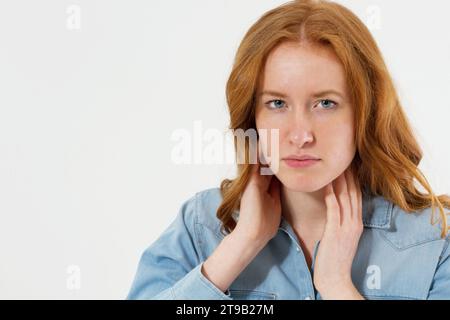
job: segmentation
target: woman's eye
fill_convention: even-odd
[[[265,105],[267,105],[269,109],[277,110],[281,109],[286,106],[286,104],[283,100],[275,99],[276,100],[271,100],[265,103]],[[324,109],[332,109],[336,107],[337,105],[337,103],[329,99],[322,99],[324,100],[320,100],[319,104],[321,104]]]
[[[322,104],[323,108],[326,109],[330,109],[334,108],[337,104],[337,103],[333,101],[328,99],[323,99],[325,100],[320,100],[320,104]]]
[[[280,109],[284,107],[285,106],[285,102],[282,100],[272,100],[267,102],[264,104],[268,105],[270,109]]]

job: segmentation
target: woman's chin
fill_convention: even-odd
[[[288,178],[278,177],[284,188],[294,192],[313,192],[317,191],[323,187],[321,183],[319,183],[317,179],[309,179],[305,177],[301,177],[300,179],[293,179],[290,177]]]

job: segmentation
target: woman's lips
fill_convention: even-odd
[[[308,167],[313,165],[319,162],[321,160],[319,159],[309,159],[305,160],[287,159],[282,160],[285,161],[287,165],[293,168]]]

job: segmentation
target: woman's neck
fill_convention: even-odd
[[[297,230],[305,230],[305,232],[313,234],[322,234],[326,221],[326,205],[324,199],[324,192],[325,188],[322,188],[314,192],[298,192],[287,189],[284,185],[281,188],[280,198],[282,207],[282,213],[285,219]]]

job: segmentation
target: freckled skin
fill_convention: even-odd
[[[276,175],[285,187],[293,191],[312,192],[320,189],[338,177],[350,164],[355,155],[356,149],[354,139],[354,108],[351,101],[343,67],[339,60],[331,48],[309,44],[304,42],[284,42],[272,50],[267,59],[258,88],[258,96],[256,108],[256,129],[279,129],[279,157],[283,158],[291,154],[313,154],[323,160],[310,167],[302,168],[291,168],[284,161],[280,161]],[[343,97],[333,94],[314,97],[314,93],[331,89],[335,90],[341,93]],[[259,142],[267,154],[271,154],[270,132],[269,140]],[[268,90],[285,94],[286,97],[270,95],[259,96],[259,93]],[[272,110],[265,103],[271,100],[281,100],[285,103],[277,102],[270,103]],[[323,102],[327,99],[337,103],[336,104]],[[284,108],[275,109],[280,106]]]

